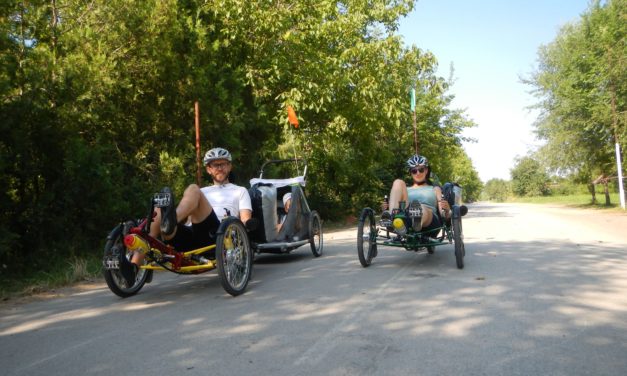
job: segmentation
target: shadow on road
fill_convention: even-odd
[[[285,254],[276,254],[264,253],[255,255],[255,265],[267,265],[289,263],[294,262],[303,261],[307,259],[314,258],[312,254],[309,250],[308,245],[307,248],[303,247],[302,249],[295,250],[292,252]]]
[[[353,242],[327,243],[324,257],[314,258],[306,248],[287,255],[258,255],[249,290],[243,295],[233,299],[222,290],[216,272],[197,276],[155,275],[155,281],[133,298],[118,299],[103,286],[58,299],[2,309],[0,324],[0,361],[10,370],[28,371],[59,367],[70,359],[80,359],[83,351],[107,353],[107,360],[125,357],[128,347],[107,345],[113,341],[132,341],[140,348],[145,343],[169,343],[165,351],[142,354],[146,361],[170,362],[163,372],[219,367],[223,359],[239,359],[234,373],[249,372],[281,374],[405,374],[411,369],[422,374],[465,374],[566,374],[623,374],[627,366],[627,297],[627,257],[624,247],[606,244],[579,244],[562,241],[509,241],[466,241],[466,268],[456,269],[452,245],[438,247],[434,255],[418,254],[400,249],[379,249],[379,255],[368,269],[360,267]],[[38,338],[65,338],[70,333],[77,333],[71,344],[89,343],[66,354],[44,344]],[[9,345],[50,358],[26,368]],[[122,370],[122,366],[103,360],[82,367],[106,373]],[[475,204],[468,216],[508,216],[507,212],[488,212]],[[272,362],[258,361],[271,350]],[[185,342],[169,342],[169,338],[184,338]],[[598,357],[596,361],[585,360],[588,355]]]

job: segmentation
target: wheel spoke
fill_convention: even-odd
[[[310,247],[315,258],[321,256],[323,247],[323,237],[321,221],[319,216],[316,211],[312,211],[309,216],[308,231]]]
[[[222,222],[223,231],[218,238],[216,244],[220,250],[217,254],[219,260],[218,271],[223,288],[231,295],[236,296],[244,292],[250,276],[252,266],[251,251],[246,230],[241,221],[235,218],[230,218]]]
[[[359,260],[362,266],[365,267],[369,266],[375,254],[374,247],[375,247],[376,235],[375,228],[372,216],[373,216],[371,209],[363,209],[358,225],[358,244],[357,244]]]
[[[120,269],[112,269],[106,268],[103,274],[108,287],[115,294],[123,298],[131,296],[137,293],[144,285],[149,275],[149,271],[140,268],[135,275],[133,281],[129,284],[123,275]],[[105,247],[105,256],[107,259],[125,257],[124,262],[130,262],[132,253],[127,251],[123,242],[123,238],[132,224],[136,224],[128,222],[125,226],[120,225],[114,229],[112,233],[113,237],[106,242]]]
[[[244,283],[246,274],[247,256],[245,252],[244,240],[237,228],[233,228],[230,232],[230,238],[233,248],[226,251],[227,253],[227,257],[225,257],[225,270],[227,279],[232,286],[238,289]]]

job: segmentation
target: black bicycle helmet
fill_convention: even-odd
[[[220,147],[216,147],[206,152],[203,161],[204,164],[207,165],[211,162],[215,160],[227,160],[230,162],[232,161],[232,157],[229,151],[225,149]]]

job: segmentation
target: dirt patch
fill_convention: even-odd
[[[0,300],[0,308],[5,308],[34,302],[43,301],[70,296],[79,293],[92,290],[98,288],[102,288],[105,282],[103,278],[95,278],[86,281],[78,282],[73,285],[49,289],[34,288],[32,291],[26,291],[19,295],[7,297]]]

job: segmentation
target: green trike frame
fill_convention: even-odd
[[[437,228],[426,231],[414,231],[410,223],[410,219],[406,210],[396,210],[391,214],[394,219],[400,218],[403,222],[408,224],[403,231],[398,231],[391,225],[391,221],[376,221],[374,210],[367,207],[362,210],[358,223],[357,246],[359,261],[363,267],[368,267],[378,253],[378,246],[400,247],[410,251],[425,251],[430,254],[434,253],[435,247],[448,244],[454,243],[456,263],[459,270],[464,267],[465,246],[463,241],[462,222],[462,216],[466,214],[467,207],[459,205],[451,205],[452,216],[450,220],[444,220],[442,227]]]

